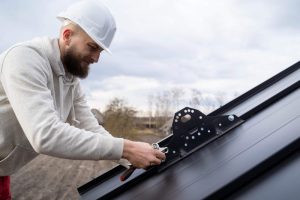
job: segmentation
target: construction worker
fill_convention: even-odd
[[[9,176],[20,169],[39,154],[44,154],[60,158],[82,160],[118,160],[122,158],[126,159],[134,166],[138,168],[145,168],[151,165],[159,165],[165,158],[165,154],[153,148],[147,143],[137,142],[111,136],[97,121],[87,104],[85,96],[80,84],[79,79],[87,78],[90,64],[98,62],[102,50],[110,53],[109,47],[116,31],[115,21],[109,9],[100,2],[93,0],[83,0],[72,5],[58,16],[62,23],[59,38],[53,39],[46,37],[36,39],[15,45],[4,52],[0,56],[0,199],[10,199],[9,184]]]

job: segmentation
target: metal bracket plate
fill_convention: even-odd
[[[230,130],[243,123],[243,120],[235,115],[213,116],[207,116],[198,110],[188,107],[186,107],[179,111],[176,112],[173,119],[172,128],[173,135],[170,141],[166,146],[168,148],[168,152],[166,155],[166,161],[159,167],[159,171],[164,169],[173,164],[182,158],[188,155],[198,149],[202,147],[211,141],[221,136]]]

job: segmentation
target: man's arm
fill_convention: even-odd
[[[164,155],[160,152],[152,148],[149,144],[124,140],[120,138],[109,137],[89,131],[77,128],[61,121],[57,112],[54,107],[54,102],[48,85],[48,81],[50,70],[41,55],[34,50],[28,47],[16,47],[9,52],[4,61],[3,67],[0,75],[2,84],[11,106],[23,130],[26,137],[36,152],[56,157],[71,159],[86,160],[92,160],[109,159],[116,160],[122,157],[128,159],[134,166],[143,168],[149,166],[151,162],[158,165],[159,161],[155,158],[161,159]]]
[[[124,143],[122,157],[126,159],[134,166],[138,168],[144,168],[149,166],[150,164],[155,165],[160,164],[161,160],[165,160],[165,155],[158,150],[154,150],[152,146],[147,143],[141,142],[137,142],[128,140],[124,140]],[[78,126],[87,130],[95,131],[108,136],[112,136],[100,125],[99,125],[95,117],[90,110],[84,95],[79,85],[77,89],[74,105],[76,114],[78,117],[79,122],[80,122]]]
[[[54,103],[53,98],[47,84],[49,80],[49,68],[39,53],[34,49],[27,47],[16,47],[9,52],[5,59],[1,75],[1,81],[6,94],[17,119],[30,143],[36,152],[62,158],[75,159],[95,160],[104,159],[120,159],[123,151],[123,139],[108,137],[88,131],[82,130],[61,121],[57,112],[54,107]]]

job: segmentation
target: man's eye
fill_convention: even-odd
[[[99,49],[97,47],[90,45],[87,46],[91,49],[89,50],[97,51]]]

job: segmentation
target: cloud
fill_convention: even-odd
[[[117,32],[111,47],[113,53],[112,57],[106,54],[101,55],[100,62],[92,66],[90,76],[82,82],[87,92],[90,105],[96,107],[107,103],[113,96],[121,96],[127,99],[131,105],[144,108],[147,101],[147,96],[158,91],[179,87],[188,90],[192,88],[199,88],[209,93],[224,91],[229,94],[242,93],[298,61],[300,49],[300,36],[298,8],[300,3],[295,0],[275,1],[265,0],[241,1],[234,0],[222,1],[213,0],[209,1],[189,0],[182,1],[166,0],[162,1],[156,0],[149,1],[133,0],[105,0],[115,17],[117,25]],[[69,0],[63,1],[55,0],[51,1],[41,1],[37,0],[25,1],[18,0],[14,1],[5,0],[0,2],[0,23],[2,27],[0,41],[0,50],[3,50],[14,43],[37,36],[48,35],[52,37],[57,37],[60,23],[54,18],[62,9],[74,1]]]
[[[116,97],[124,99],[129,101],[130,105],[136,107],[144,108],[147,103],[147,99],[150,91],[155,91],[159,90],[161,86],[159,82],[156,79],[137,77],[133,77],[121,75],[122,76],[116,76],[105,79],[98,81],[88,81],[85,85],[85,89],[87,92],[88,97],[93,107],[104,109],[107,102],[111,100]]]

